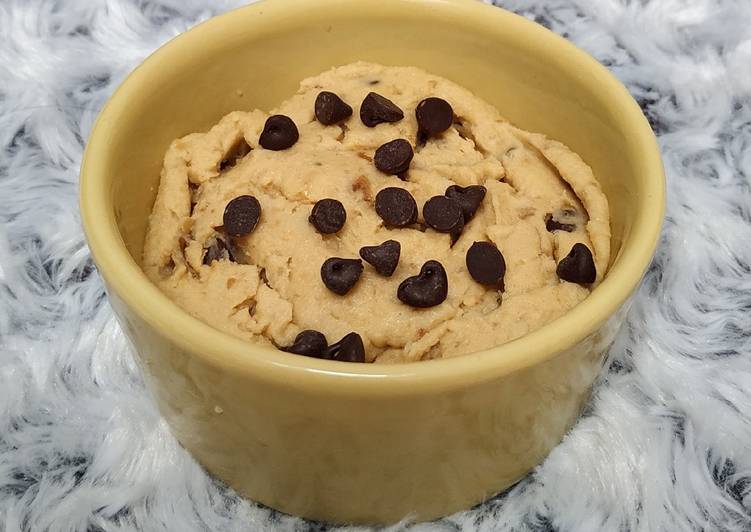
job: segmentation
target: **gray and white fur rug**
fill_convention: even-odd
[[[658,253],[583,417],[547,460],[518,485],[483,505],[430,524],[399,523],[390,530],[645,531],[751,531],[751,0],[509,0],[498,3],[552,28],[595,56],[626,84],[642,106],[660,139],[668,176],[668,215]],[[101,105],[132,68],[159,45],[204,19],[240,4],[237,0],[2,0],[0,8],[0,526],[5,531],[70,531],[323,530],[328,527],[283,515],[243,499],[205,473],[168,433],[146,391],[123,337],[114,320],[83,239],[77,207],[77,177],[85,141]]]

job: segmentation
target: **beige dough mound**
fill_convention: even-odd
[[[562,144],[512,126],[492,107],[455,83],[412,67],[390,67],[361,62],[333,69],[303,81],[297,93],[269,114],[287,114],[299,129],[299,139],[291,148],[271,152],[258,144],[268,114],[260,111],[230,113],[206,133],[194,133],[174,141],[166,152],[159,188],[146,239],[142,265],[151,280],[184,310],[218,329],[257,344],[280,347],[292,344],[299,331],[310,329],[322,332],[330,344],[355,331],[363,338],[366,361],[390,363],[452,357],[493,347],[524,335],[556,319],[587,297],[593,284],[582,285],[560,279],[555,268],[578,242],[592,251],[599,283],[609,263],[610,233],[608,203],[589,166]],[[401,243],[401,257],[392,277],[381,276],[367,262],[358,283],[345,296],[336,295],[322,283],[321,264],[330,257],[359,258],[360,247],[379,244],[390,239]],[[426,201],[454,184],[486,186],[486,197],[452,248],[450,235],[425,227],[421,210]],[[398,285],[432,259],[441,262],[448,276],[448,296],[442,304],[423,309],[412,308],[396,298]],[[387,228],[373,207],[376,194],[387,186],[407,189],[417,201],[419,222],[404,228]],[[465,254],[474,241],[494,242],[506,261],[503,287],[479,285],[468,273]],[[415,107],[426,97],[439,97],[450,103],[454,112],[454,125],[437,137],[419,143]],[[254,232],[231,240],[223,231],[223,213],[228,202],[241,195],[254,195],[263,210]],[[378,171],[372,160],[377,147],[397,138],[408,139],[416,152],[404,179]],[[388,98],[404,111],[404,119],[367,128],[359,116],[360,104],[371,90]],[[337,198],[346,208],[346,223],[337,234],[321,235],[308,220],[314,203],[325,198]],[[353,115],[338,125],[321,125],[314,116],[314,99],[323,90],[334,92],[353,108]],[[569,230],[545,226],[551,217]],[[205,260],[208,252],[219,260]]]

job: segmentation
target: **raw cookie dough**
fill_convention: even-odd
[[[277,347],[290,345],[301,330],[313,329],[324,333],[331,344],[354,330],[362,336],[368,361],[390,363],[452,357],[490,348],[521,336],[557,318],[586,298],[591,288],[558,279],[556,265],[576,243],[584,243],[593,253],[599,283],[609,263],[610,233],[608,203],[589,166],[563,144],[514,127],[500,116],[497,110],[455,83],[412,67],[390,67],[360,62],[333,69],[303,81],[297,93],[270,113],[290,116],[299,129],[299,139],[290,149],[270,151],[257,144],[268,114],[258,110],[230,113],[206,133],[194,133],[174,141],[166,152],[159,188],[146,239],[142,263],[147,275],[180,307],[218,329],[254,343]],[[488,189],[484,201],[453,247],[449,236],[418,224],[402,229],[387,229],[373,207],[376,193],[387,186],[408,189],[416,199],[422,223],[422,207],[432,196],[441,195],[452,185],[482,184]],[[401,243],[401,258],[392,277],[380,276],[367,262],[358,282],[346,296],[335,295],[321,282],[321,264],[329,257],[358,258],[359,249],[392,239]],[[448,273],[448,299],[433,308],[415,309],[397,300],[397,286],[430,259],[438,260]],[[466,269],[465,254],[474,241],[492,241],[502,253],[506,264],[503,292],[475,282]],[[253,233],[230,241],[223,233],[223,212],[229,201],[240,195],[255,195],[262,207],[261,219]],[[440,136],[419,145],[415,108],[422,99],[433,96],[445,99],[454,108],[454,124]],[[377,170],[372,161],[376,148],[399,137],[411,141],[415,154],[404,180]],[[360,103],[371,90],[390,99],[405,112],[402,120],[366,128],[359,116]],[[321,235],[308,220],[313,204],[324,197],[337,199],[346,207],[346,223],[337,234]],[[355,111],[339,125],[321,125],[314,116],[314,101],[321,90],[334,92]],[[224,258],[204,261],[206,253]],[[573,231],[552,230],[557,223]],[[229,261],[225,241],[236,262]]]

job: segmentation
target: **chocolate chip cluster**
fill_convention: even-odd
[[[304,330],[297,335],[292,345],[280,349],[283,351],[301,355],[330,360],[337,360],[347,362],[365,362],[365,352],[362,338],[358,334],[353,332],[346,335],[336,343],[329,345],[325,335],[317,331],[311,330]]]
[[[364,269],[362,260],[371,265],[378,274],[388,277],[393,274],[399,262],[401,247],[397,240],[388,240],[380,244],[361,247],[358,258],[331,257],[325,260],[320,271],[323,284],[336,295],[344,296],[356,285]],[[432,197],[423,205],[422,212],[425,225],[433,230],[451,235],[451,247],[459,239],[465,227],[475,215],[486,195],[485,187],[478,185],[463,187],[453,184],[441,195]],[[232,238],[247,235],[255,229],[261,216],[261,205],[254,196],[244,195],[233,199],[226,206],[223,218],[223,231],[229,238],[229,243],[217,238],[204,255],[204,264],[223,258],[233,259]],[[396,295],[399,300],[414,308],[428,308],[444,303],[448,293],[448,277],[442,264],[434,259],[423,264],[418,273],[405,279],[399,284]],[[362,338],[354,331],[330,346],[324,335],[316,331],[306,330],[299,334],[292,345],[281,349],[288,352],[327,359],[357,362],[365,362]],[[492,242],[473,242],[466,254],[467,271],[476,282],[502,291],[506,265],[503,255]],[[410,192],[400,187],[386,187],[375,196],[375,211],[389,229],[398,229],[417,224],[419,207]],[[443,134],[455,122],[452,106],[442,98],[430,97],[421,101],[415,109],[418,132],[416,143],[422,144]],[[405,179],[414,154],[412,145],[407,139],[394,139],[378,147],[372,161],[379,171]],[[576,243],[570,252],[557,266],[557,274],[562,280],[582,284],[592,284],[597,276],[591,251],[584,244]],[[263,149],[282,150],[292,147],[299,138],[297,127],[288,116],[274,115],[267,119],[259,139],[259,144]],[[325,235],[338,233],[346,223],[347,213],[342,203],[334,198],[326,198],[315,202],[308,220],[318,232]],[[360,119],[366,127],[403,120],[405,114],[393,101],[371,91],[360,105]],[[353,112],[353,108],[333,92],[321,91],[315,100],[314,111],[317,121],[326,126],[338,124],[349,119]],[[222,170],[232,166],[251,149],[243,140],[229,151],[218,168]],[[573,225],[557,221],[549,214],[545,223],[548,231],[574,231]]]

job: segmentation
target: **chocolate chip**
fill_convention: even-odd
[[[328,347],[326,354],[326,358],[345,362],[365,362],[365,352],[362,339],[359,334],[353,332],[344,336],[342,339]]]
[[[238,141],[233,144],[227,152],[219,165],[219,171],[222,172],[236,165],[239,160],[240,160],[251,151],[251,148],[243,136]]]
[[[546,226],[546,230],[549,232],[561,231],[572,232],[576,230],[576,225],[572,224],[564,223],[559,222],[553,218],[552,214],[548,214],[545,218]]]
[[[281,350],[287,352],[311,357],[322,358],[326,356],[328,346],[328,342],[323,334],[314,330],[302,330],[296,337],[292,345],[286,347],[282,347]]]
[[[381,171],[387,174],[396,175],[407,171],[414,154],[412,147],[408,141],[404,139],[395,139],[380,146],[376,151],[373,158],[375,166]]]
[[[414,223],[417,219],[417,205],[413,197],[407,190],[396,187],[388,187],[378,192],[375,199],[375,208],[377,213],[384,221],[386,225],[393,227],[403,227]]]
[[[453,110],[450,104],[446,101],[440,98],[434,97],[430,97],[421,101],[417,106],[415,112],[418,124],[419,131],[430,137],[434,137],[439,135],[450,127],[453,122]]]
[[[397,267],[400,256],[401,245],[398,241],[392,240],[388,240],[377,246],[366,246],[361,248],[359,253],[363,260],[372,265],[379,274],[388,277],[392,275]]]
[[[363,270],[363,265],[361,259],[349,259],[333,257],[326,260],[321,267],[321,277],[326,287],[338,295],[344,295],[349,292],[359,279]]]
[[[467,252],[466,257],[466,264],[469,272],[473,279],[479,283],[485,285],[499,285],[503,279],[506,268],[505,261],[501,253],[495,245],[489,242],[474,242]]]
[[[588,247],[581,243],[575,243],[568,255],[558,263],[556,271],[559,278],[565,281],[580,284],[592,284],[596,279],[596,270],[592,254]]]
[[[352,107],[343,101],[339,96],[332,92],[326,91],[322,91],[317,95],[314,106],[315,115],[318,121],[325,125],[332,125],[342,121],[350,117],[353,111]]]
[[[448,281],[445,269],[438,261],[432,260],[428,260],[422,267],[418,275],[407,278],[399,285],[397,292],[398,299],[407,305],[418,308],[426,308],[438,305],[446,299],[448,291]]]
[[[317,201],[314,206],[309,217],[309,221],[321,234],[332,234],[337,232],[344,226],[346,219],[346,211],[342,203],[335,199],[328,198]]]
[[[242,195],[231,200],[226,207],[223,216],[224,232],[231,236],[242,236],[248,234],[254,230],[261,216],[261,205],[255,197],[248,195]]]
[[[423,217],[427,225],[437,231],[444,233],[450,233],[452,236],[452,245],[458,238],[464,226],[464,217],[463,212],[459,204],[455,201],[445,196],[435,196],[426,202],[423,208]]]
[[[370,92],[363,101],[360,108],[360,117],[362,122],[368,127],[373,127],[381,123],[388,122],[396,122],[403,119],[404,115],[402,110],[390,100],[374,92]]]
[[[266,121],[262,132],[259,138],[259,143],[263,148],[275,151],[283,150],[289,148],[296,143],[299,138],[298,130],[294,122],[288,117],[284,115],[272,115]]]
[[[456,185],[452,185],[446,189],[445,196],[457,202],[461,208],[464,216],[465,223],[469,222],[473,217],[481,204],[486,194],[486,187],[479,185],[471,185],[467,187],[463,187]]]
[[[203,259],[203,265],[209,265],[215,261],[222,260],[228,260],[234,262],[235,260],[231,250],[227,245],[224,240],[218,237],[214,237],[207,241],[208,247],[205,248],[205,253]]]

